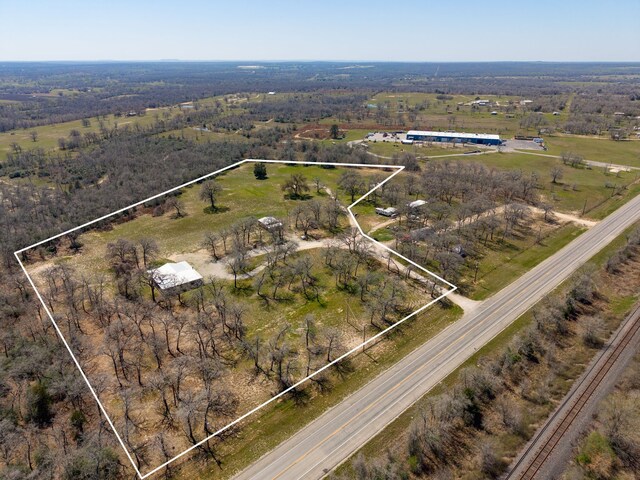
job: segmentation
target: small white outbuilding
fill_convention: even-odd
[[[427,201],[420,199],[418,199],[407,204],[407,205],[409,208],[410,209],[415,209],[427,204]]]
[[[276,230],[283,227],[283,223],[275,217],[269,216],[258,219],[258,223],[259,223],[261,227],[268,231]]]

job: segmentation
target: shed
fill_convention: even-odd
[[[428,203],[427,202],[427,201],[421,199],[417,199],[419,200],[416,200],[407,204],[407,205],[410,209],[414,209],[422,206]]]
[[[283,227],[283,223],[274,217],[270,216],[265,216],[257,220],[261,227],[268,231],[279,229]]]

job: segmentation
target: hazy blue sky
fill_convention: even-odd
[[[540,60],[553,61],[640,61],[640,0],[542,0],[534,1],[502,0],[404,1],[352,0],[242,0],[235,1],[201,0],[74,0],[0,0],[0,60],[145,60],[168,59],[195,60],[335,60],[436,61]]]

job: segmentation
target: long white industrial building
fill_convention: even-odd
[[[453,142],[479,144],[488,145],[501,145],[502,141],[499,135],[495,134],[462,133],[458,132],[446,132],[426,131],[412,130],[407,133],[406,139],[409,141],[420,141],[443,142]]]

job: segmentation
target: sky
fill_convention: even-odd
[[[640,0],[540,0],[536,1],[502,0],[399,1],[361,0],[100,0],[0,0],[0,61],[75,60],[257,60],[422,61],[426,62],[467,61],[640,61]]]

